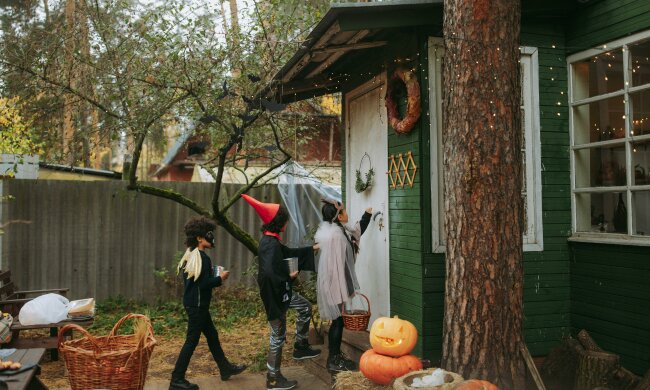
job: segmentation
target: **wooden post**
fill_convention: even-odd
[[[609,378],[619,369],[619,356],[615,354],[605,352],[585,351],[579,355],[578,362],[578,368],[574,386],[574,390],[591,390],[596,387],[605,386]]]

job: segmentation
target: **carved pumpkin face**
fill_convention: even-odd
[[[396,316],[392,318],[386,317],[380,317],[373,322],[370,332],[370,342],[374,350],[380,354],[396,357],[409,354],[412,350],[416,343],[418,335],[417,330],[413,324],[408,321],[402,320]]]
[[[473,380],[467,380],[460,383],[453,388],[453,390],[499,390],[497,386],[487,381],[483,380],[471,379]]]
[[[359,367],[364,376],[374,383],[384,385],[390,384],[393,379],[398,378],[412,371],[421,370],[422,366],[420,359],[413,355],[406,355],[397,358],[378,354],[371,348],[361,356]]]

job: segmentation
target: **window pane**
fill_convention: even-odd
[[[633,200],[633,207],[632,211],[633,225],[633,234],[650,236],[650,191],[632,192]]]
[[[633,181],[633,185],[645,185],[650,184],[650,140],[643,140],[645,141],[634,142],[632,145],[632,163],[634,168]]]
[[[579,100],[616,91],[623,89],[624,82],[623,73],[623,64],[622,49],[618,49],[595,56],[573,64],[573,100]]]
[[[631,94],[630,93],[631,103],[631,109],[632,123],[631,134],[635,136],[650,134],[650,90],[645,90]]]
[[[623,96],[620,96],[578,106],[573,108],[574,116],[574,141],[575,145],[621,138],[625,138],[625,105]]]
[[[632,74],[632,85],[637,86],[650,83],[650,39],[630,46]]]
[[[576,231],[581,232],[608,233],[627,233],[627,211],[624,193],[581,193],[576,195],[576,206],[577,216]]]
[[[608,186],[621,186],[626,184],[625,155],[625,146],[621,145],[602,147],[583,149],[575,151],[576,188]]]

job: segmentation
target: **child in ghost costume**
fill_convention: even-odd
[[[341,344],[343,329],[342,306],[351,298],[359,288],[355,267],[356,256],[359,250],[360,237],[365,231],[370,221],[372,208],[368,208],[359,222],[353,225],[348,225],[348,216],[343,203],[333,200],[323,200],[322,214],[323,219],[315,235],[315,240],[320,248],[320,254],[317,278],[317,296],[319,313],[322,320],[332,320],[328,336],[329,355],[327,361],[327,368],[332,373],[357,370],[356,363],[346,358],[341,351]]]
[[[246,366],[239,364],[233,364],[228,361],[223,351],[219,340],[218,333],[209,311],[213,288],[218,287],[229,277],[229,272],[224,270],[219,277],[214,275],[211,258],[203,251],[208,248],[214,248],[214,231],[217,226],[214,222],[204,217],[196,217],[189,220],[184,227],[187,249],[178,266],[178,271],[183,273],[184,284],[183,303],[188,316],[188,328],[185,342],[180,352],[172,374],[169,390],[183,390],[198,389],[198,385],[189,382],[184,378],[192,355],[199,341],[201,333],[206,337],[210,351],[219,368],[221,380],[225,381],[245,370]]]
[[[259,270],[257,280],[270,328],[269,352],[267,358],[267,390],[287,390],[296,387],[298,381],[285,379],[280,370],[282,351],[286,338],[286,314],[289,308],[295,309],[297,313],[296,326],[296,335],[292,358],[299,360],[318,357],[321,351],[317,349],[312,349],[308,343],[308,332],[312,311],[311,303],[292,289],[292,285],[299,271],[289,272],[288,262],[283,259],[298,257],[298,270],[315,271],[314,252],[318,247],[289,248],[281,243],[280,233],[284,231],[289,218],[288,210],[278,204],[263,203],[245,194],[241,196],[253,207],[264,223],[262,227],[263,235],[259,242],[258,253]]]

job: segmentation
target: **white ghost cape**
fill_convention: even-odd
[[[188,248],[181,259],[178,265],[177,269],[177,273],[180,273],[183,269],[188,275],[188,279],[194,278],[194,282],[198,279],[201,273],[202,267],[202,260],[200,252],[198,248],[191,250]]]
[[[322,221],[315,235],[315,241],[320,247],[320,256],[318,265],[317,284],[317,292],[318,308],[321,319],[326,320],[334,320],[341,316],[341,305],[350,299],[359,288],[355,267],[355,253],[348,239],[359,241],[361,234],[360,224],[358,222],[352,227],[345,225],[347,238],[339,224],[327,222]]]

